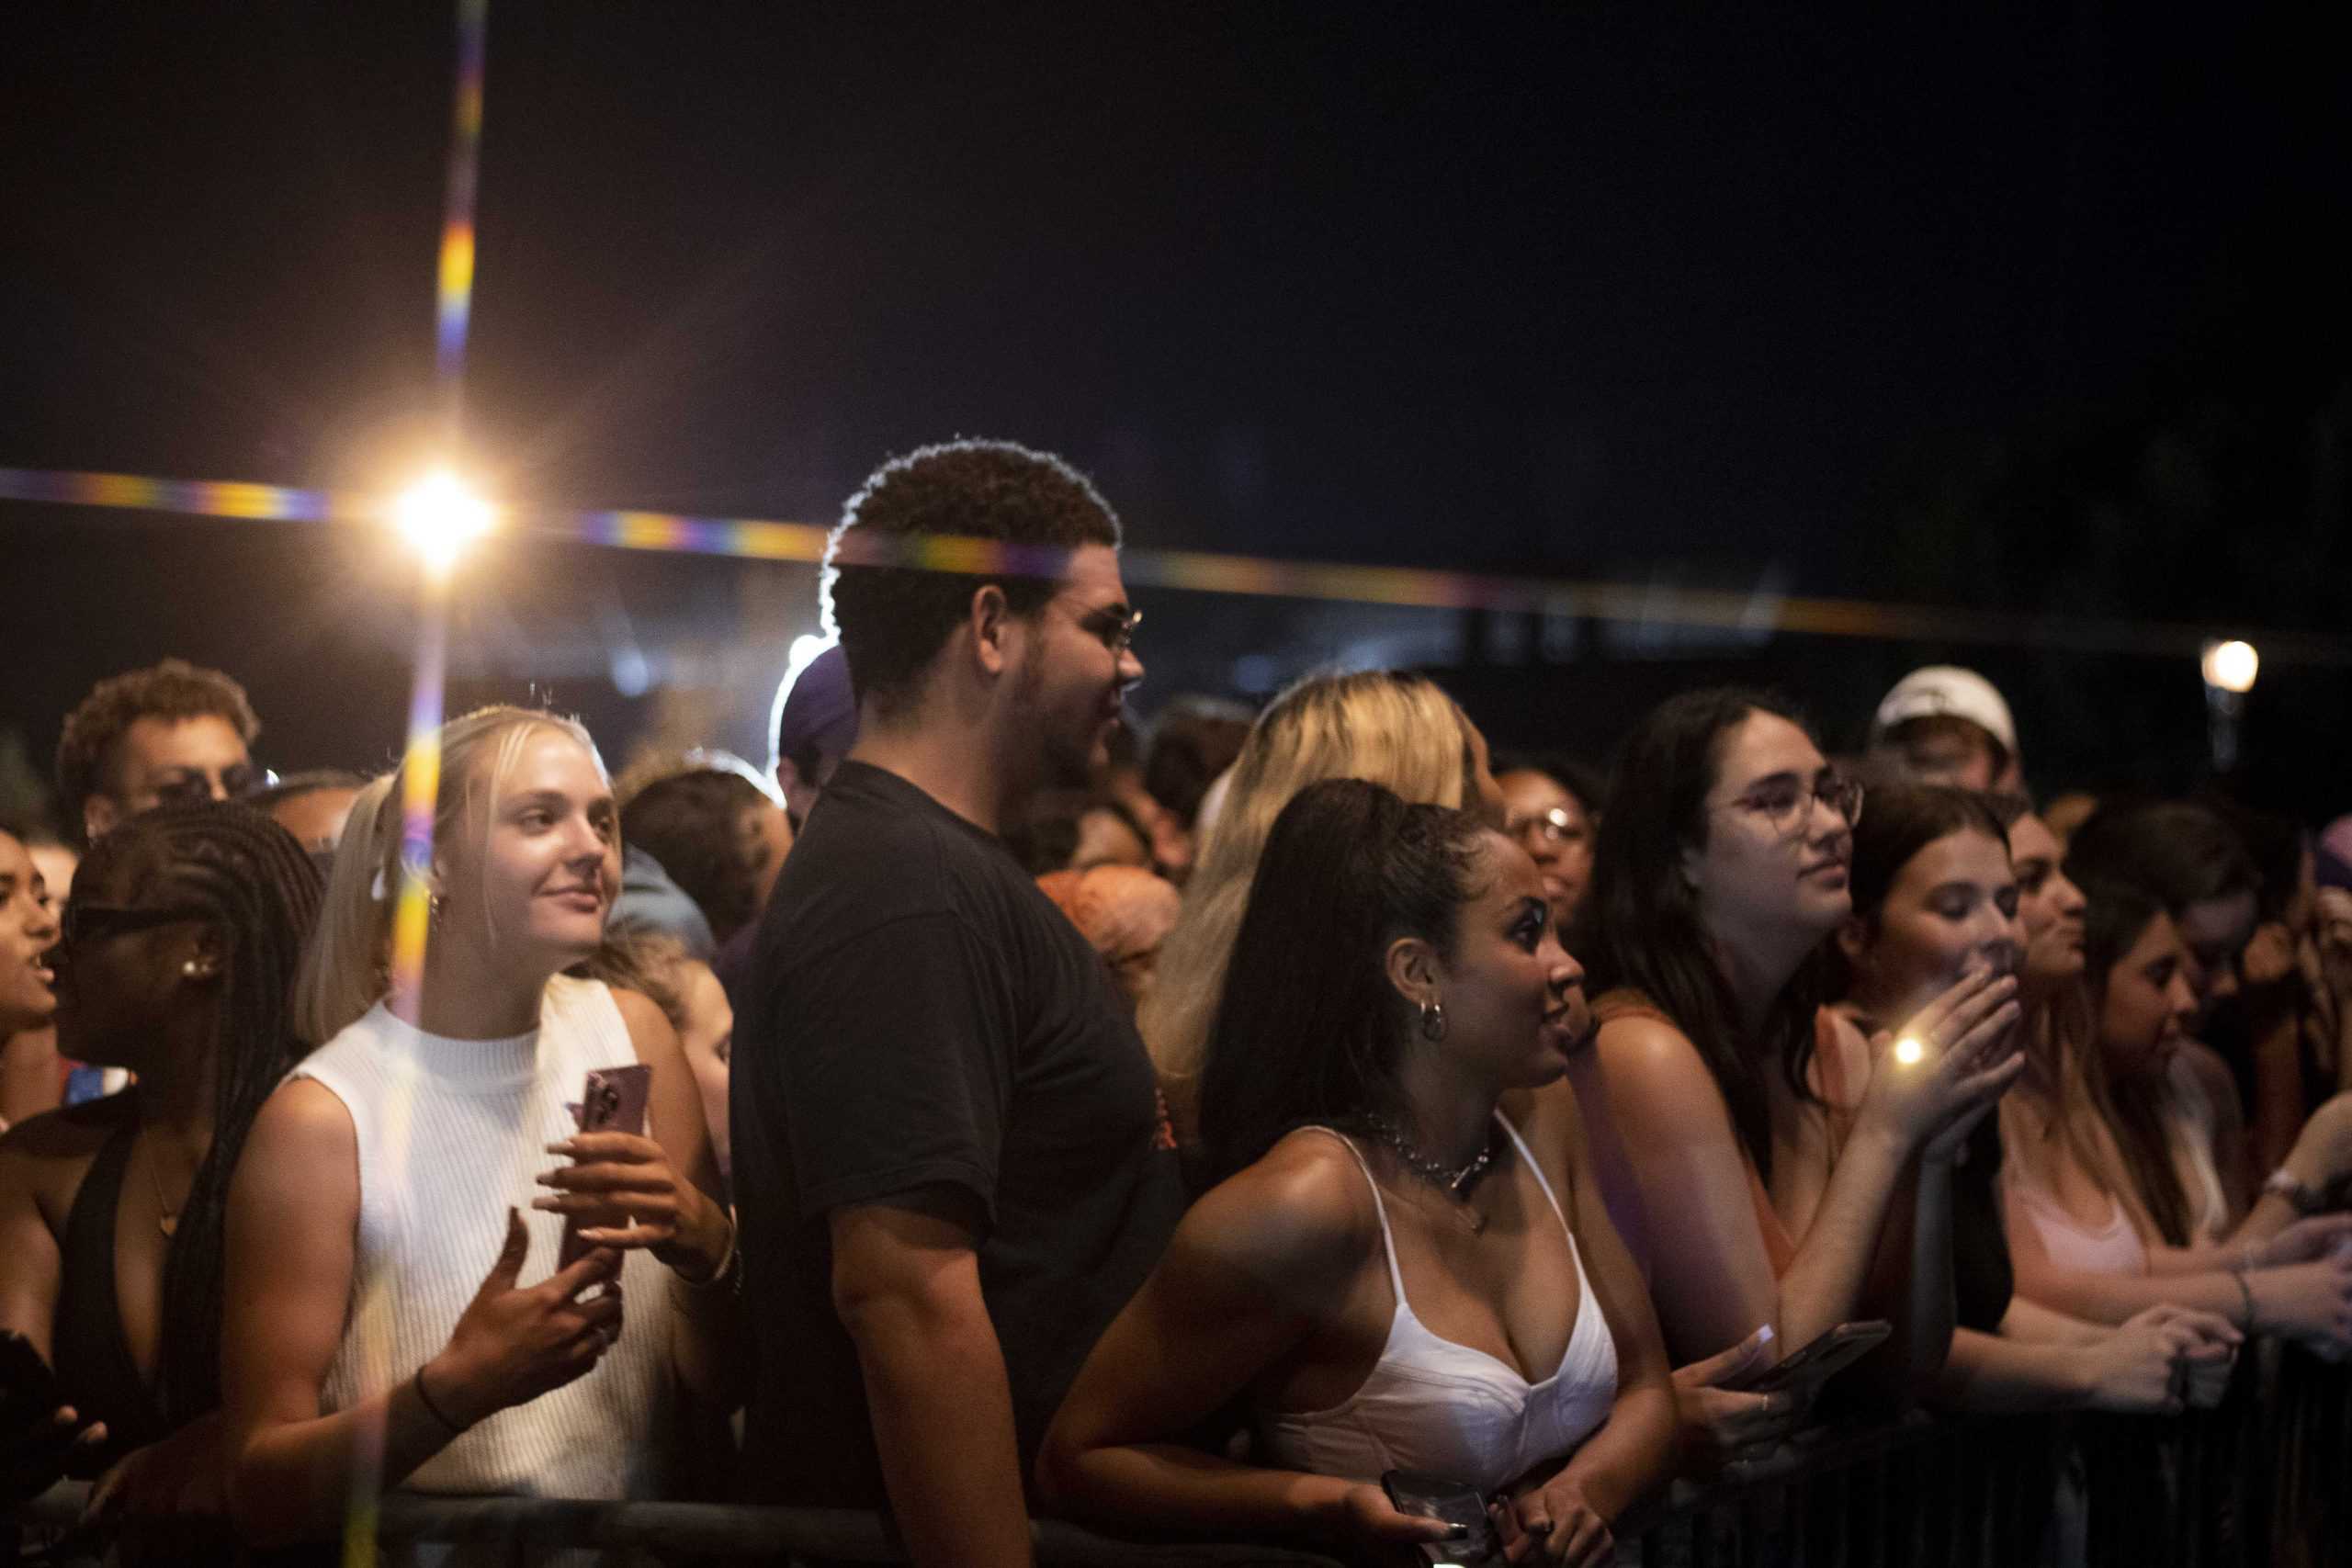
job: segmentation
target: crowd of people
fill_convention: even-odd
[[[1257,711],[1180,697],[1139,737],[1125,700],[1144,674],[1111,505],[1059,459],[1003,443],[954,442],[889,461],[848,502],[824,588],[837,641],[779,696],[769,771],[716,753],[650,759],[616,778],[578,723],[530,707],[474,712],[382,775],[261,771],[254,710],[232,678],[174,660],[100,682],[62,728],[55,818],[0,831],[0,1295],[8,1497],[90,1478],[89,1520],[131,1542],[199,1518],[261,1550],[334,1541],[371,1486],[444,1495],[714,1499],[884,1510],[919,1563],[1023,1563],[1041,1512],[1123,1534],[1298,1541],[1372,1561],[1482,1529],[1425,1507],[1433,1494],[1470,1495],[1507,1560],[1595,1563],[1665,1482],[1767,1450],[1826,1410],[2116,1411],[2156,1420],[2219,1402],[2259,1339],[2341,1359],[2352,1337],[2352,818],[2316,832],[2211,798],[2106,798],[2060,822],[2037,810],[2009,708],[1972,671],[1925,668],[1889,692],[1858,755],[1833,759],[1796,709],[1762,692],[1690,691],[1648,714],[1601,769],[1544,753],[1501,757],[1435,681],[1402,671],[1314,675]],[[413,768],[438,766],[430,861],[404,859],[402,803]],[[2050,1555],[2077,1551],[2085,1500],[2052,1477]],[[951,570],[915,563],[937,536],[991,544]]]

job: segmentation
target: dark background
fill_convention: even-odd
[[[2350,92],[2326,8],[2060,5],[1894,7],[1080,6],[902,7],[496,0],[492,8],[467,427],[471,464],[513,500],[823,521],[884,454],[952,434],[1005,435],[1060,450],[1095,473],[1136,544],[2025,611],[2062,623],[2118,618],[2344,635],[2352,625]],[[438,4],[322,6],[44,5],[0,12],[0,465],[370,488],[399,484],[432,453],[433,286],[449,119],[454,17]],[[1498,738],[1600,750],[1657,694],[1725,672],[1780,681],[1849,744],[1885,684],[1928,657],[1976,662],[2012,695],[2037,783],[2192,782],[2205,741],[2193,640],[2175,658],[1710,633],[1667,626],[1525,626],[1147,591],[1145,710],[1178,689],[1253,693],[1329,658],[1443,665]],[[43,769],[62,714],[97,675],[175,651],[232,670],[254,689],[273,764],[381,763],[400,738],[409,631],[402,580],[377,541],[325,529],[0,505],[1,728]],[[717,738],[753,753],[787,644],[816,618],[808,571],[512,541],[469,568],[452,702],[535,694],[587,715],[616,761],[637,744]],[[2312,816],[2352,807],[2335,749],[2352,640],[2299,665],[2274,649],[2248,713],[2249,790]]]

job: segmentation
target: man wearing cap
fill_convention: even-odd
[[[779,688],[774,712],[775,773],[793,829],[797,834],[835,767],[856,742],[858,732],[858,712],[842,649],[836,643],[825,649]]]
[[[1996,688],[1974,671],[1951,666],[1931,666],[1914,671],[1899,681],[1880,704],[1872,723],[1869,749],[1872,762],[1913,782],[1979,790],[2020,788],[2021,773],[2014,724],[2007,705]]]

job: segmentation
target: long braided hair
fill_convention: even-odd
[[[230,1182],[249,1131],[266,1100],[306,1051],[290,1026],[290,989],[321,903],[320,872],[298,841],[266,815],[241,804],[208,803],[162,807],[129,819],[97,842],[85,874],[123,856],[147,870],[145,900],[200,911],[224,945],[221,991],[214,1051],[216,1088],[211,1145],[197,1172],[168,1250],[162,1297],[164,1335],[159,1377],[165,1422],[175,1427],[219,1406],[219,1348],[223,1308],[223,1224]]]

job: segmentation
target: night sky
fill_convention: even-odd
[[[947,434],[1001,434],[1058,449],[1096,473],[1138,544],[1638,580],[1665,570],[1733,585],[1770,568],[1798,591],[1879,593],[1866,541],[1924,452],[2095,423],[2201,378],[2344,375],[2347,109],[2340,51],[2322,21],[2241,6],[1815,7],[1136,6],[902,7],[492,0],[469,408],[473,459],[502,492],[553,505],[630,505],[823,521],[882,455]],[[399,481],[428,450],[434,270],[447,132],[452,17],[443,6],[14,6],[1,18],[0,465],[372,487]],[[281,765],[370,760],[399,733],[401,604],[367,549],[301,531],[9,507],[0,511],[0,577],[20,602],[1,719],[43,761],[62,713],[97,673],[176,650],[226,663],[254,684]],[[511,680],[544,647],[551,694],[628,728],[646,713],[594,676],[598,652],[733,616],[741,642],[807,631],[797,573],[747,586],[734,567],[511,546],[492,558],[462,660],[486,681]],[[1145,654],[1183,684],[1216,684],[1235,649],[1306,635],[1272,607],[1149,598]],[[1997,604],[2000,585],[1952,580],[1944,597]]]

